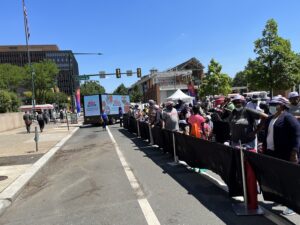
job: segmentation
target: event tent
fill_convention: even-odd
[[[170,100],[172,101],[181,100],[185,102],[192,102],[194,98],[195,97],[192,97],[188,95],[187,95],[184,93],[179,89],[177,89],[177,91],[167,98],[165,99],[169,101]]]

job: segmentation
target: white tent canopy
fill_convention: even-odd
[[[167,98],[165,99],[169,101],[170,100],[172,101],[181,100],[185,102],[192,102],[194,98],[194,97],[189,96],[184,93],[179,89],[177,89],[177,91]]]

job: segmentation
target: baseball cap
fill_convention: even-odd
[[[238,101],[245,101],[245,98],[241,95],[237,95],[233,97],[235,98],[232,99],[232,102],[240,100]]]
[[[259,96],[255,94],[253,96],[252,94],[251,100],[259,100]]]
[[[288,96],[289,100],[291,98],[298,97],[299,97],[299,96],[298,92],[294,91],[296,92],[290,92]]]
[[[155,103],[155,101],[151,99],[147,102],[151,105],[154,105]]]
[[[167,106],[172,105],[173,107],[173,102],[172,101],[168,101],[164,104]]]
[[[289,100],[284,97],[280,96],[275,96],[275,98],[274,96],[270,102],[270,104],[279,104],[283,105],[287,107],[289,107]]]

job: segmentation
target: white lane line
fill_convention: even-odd
[[[151,225],[160,225],[160,223],[157,218],[147,199],[138,182],[135,176],[129,166],[125,158],[118,145],[108,127],[107,126],[107,130],[110,137],[113,143],[119,158],[126,174],[131,186],[135,193],[137,197],[138,202],[140,206],[148,224]]]

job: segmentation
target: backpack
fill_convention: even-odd
[[[39,114],[37,116],[37,120],[40,121],[44,120],[43,119],[43,115]]]

